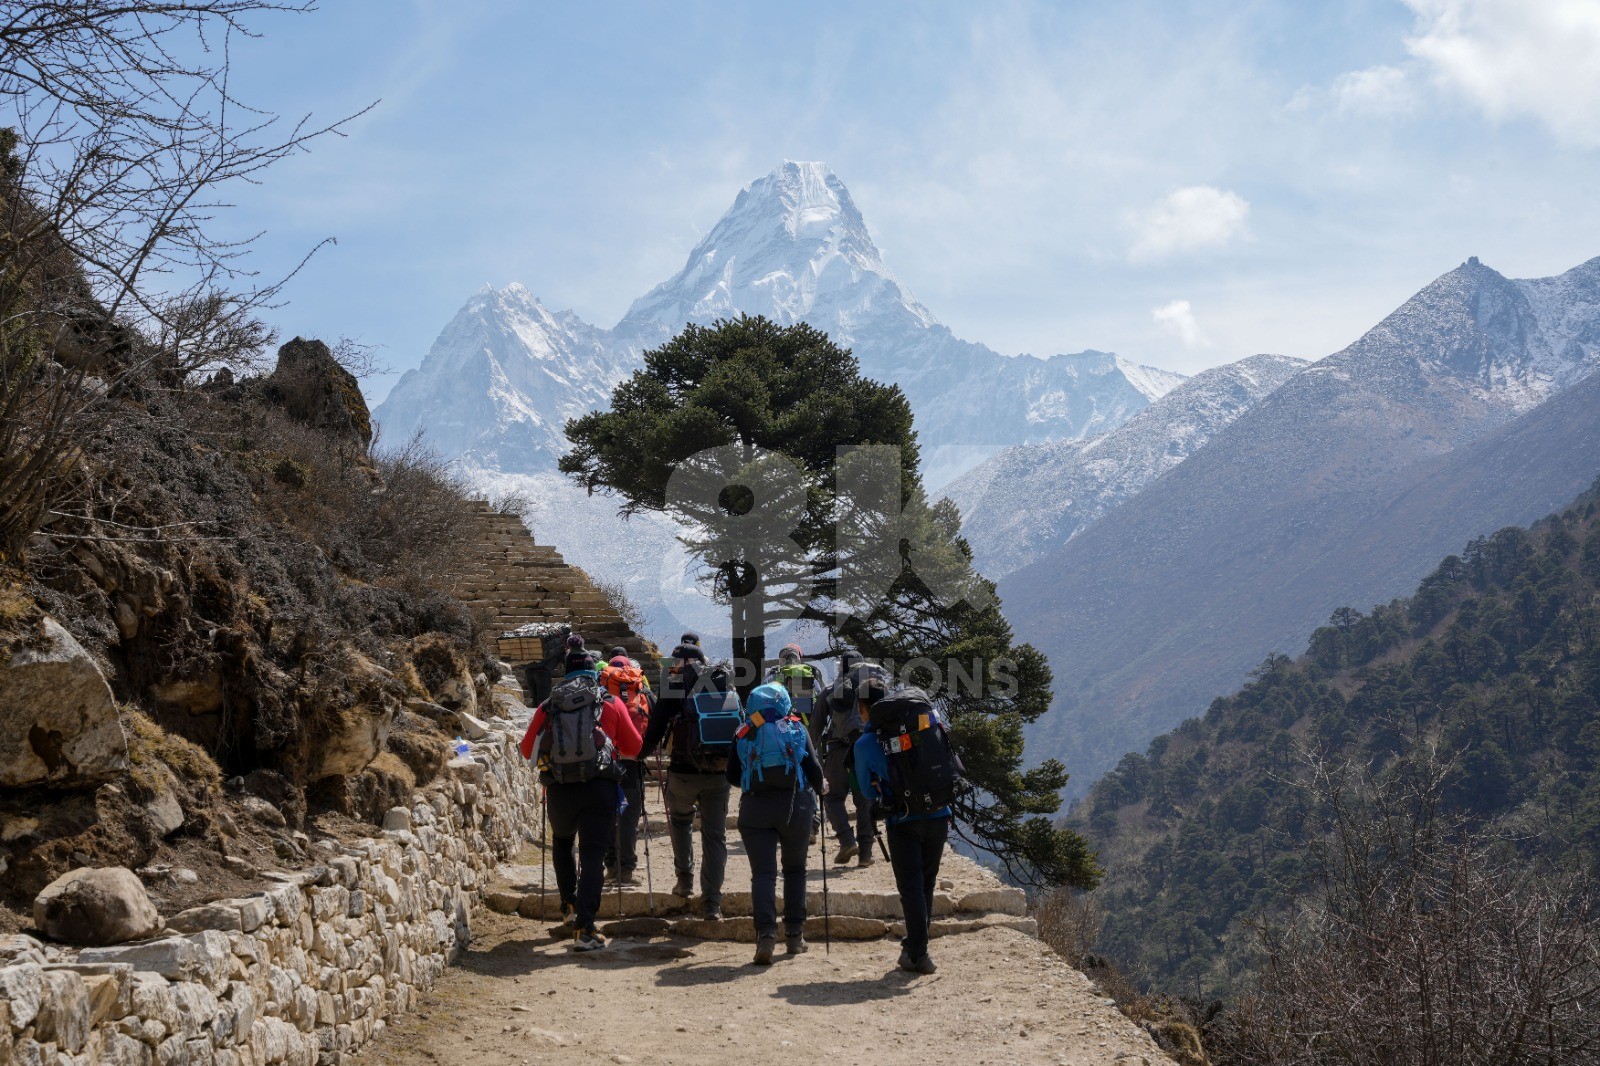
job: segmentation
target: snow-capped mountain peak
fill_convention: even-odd
[[[888,271],[860,212],[842,181],[823,162],[788,162],[742,189],[727,212],[691,252],[683,269],[633,303],[616,330],[619,335],[637,335],[648,345],[660,332],[674,333],[689,321],[705,322],[742,313],[761,314],[785,326],[804,319],[827,330],[816,318],[826,318],[834,328],[885,311],[906,316],[924,329],[937,321]]]

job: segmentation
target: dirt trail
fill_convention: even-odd
[[[483,910],[475,920],[472,946],[413,1014],[399,1020],[361,1055],[395,1066],[520,1066],[541,1063],[729,1064],[771,1060],[792,1054],[833,1063],[925,1064],[1170,1064],[1148,1036],[1092,990],[1090,982],[1035,938],[1001,927],[936,938],[931,947],[940,972],[920,977],[897,970],[898,940],[834,941],[828,954],[819,938],[805,955],[778,958],[772,967],[754,967],[750,943],[665,936],[612,939],[602,952],[580,956],[544,922]],[[886,861],[867,869],[829,870],[832,891],[872,891],[893,884]],[[943,877],[954,893],[994,885],[992,874],[949,852]],[[670,854],[657,801],[652,806],[655,885],[671,885]],[[748,863],[731,829],[727,892],[749,891]],[[501,885],[521,891],[538,888],[537,851],[532,864],[502,868]],[[812,870],[811,913],[821,911],[820,870]]]
[[[894,941],[835,943],[829,956],[819,943],[807,954],[762,969],[751,965],[748,944],[692,940],[615,941],[600,954],[574,955],[536,922],[490,913],[474,933],[473,947],[425,1000],[419,1012],[401,1019],[361,1055],[394,1066],[516,1066],[540,1063],[730,1064],[825,1056],[828,1063],[927,1064],[1168,1064],[1144,1033],[1092,993],[1086,979],[1037,941],[1005,928],[942,939],[937,943],[940,973],[922,978],[894,969],[898,946]]]

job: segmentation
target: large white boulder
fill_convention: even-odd
[[[152,936],[161,930],[162,921],[139,878],[130,870],[120,867],[76,869],[55,880],[36,897],[33,910],[35,925],[51,939],[81,946],[100,946],[118,944]]]
[[[14,787],[43,784],[72,786],[104,781],[127,769],[127,744],[112,693],[103,674],[85,649],[53,619],[45,618],[40,638],[0,661],[0,786]]]

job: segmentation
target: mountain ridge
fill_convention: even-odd
[[[1591,260],[1554,279],[1514,282],[1470,259],[1414,296],[1350,347],[1305,369],[1221,431],[1195,454],[1060,548],[1001,580],[1000,591],[1017,632],[1050,657],[1058,678],[1056,712],[1042,719],[1030,743],[1062,754],[1082,781],[1234,686],[1269,652],[1291,650],[1338,604],[1384,602],[1418,580],[1418,552],[1442,539],[1454,545],[1503,525],[1526,523],[1563,505],[1600,469],[1600,412],[1563,396],[1590,397],[1589,378],[1600,364],[1600,300],[1592,300],[1600,260]],[[1424,488],[1431,499],[1454,495],[1463,503],[1431,508],[1432,528],[1408,527],[1396,500]],[[1533,308],[1526,288],[1568,289],[1579,314]],[[1449,456],[1478,440],[1519,451],[1517,463]],[[1534,439],[1563,441],[1562,449],[1529,450],[1514,432],[1492,433],[1526,417]]]
[[[589,324],[571,311],[551,312],[520,284],[474,294],[444,329],[420,367],[404,375],[374,414],[392,435],[408,437],[419,431],[443,454],[507,472],[548,473],[565,445],[559,430],[567,417],[606,405],[611,388],[642,363],[643,353],[679,332],[688,321],[703,324],[739,313],[763,314],[784,326],[804,320],[854,350],[867,376],[901,385],[917,416],[928,484],[939,485],[1010,443],[1097,434],[1117,426],[1183,380],[1183,376],[1096,351],[1049,356],[1007,356],[953,334],[888,270],[845,184],[823,164],[788,162],[742,189],[732,206],[691,252],[682,269],[635,300],[610,330]],[[544,362],[554,352],[564,374],[536,376],[523,364]],[[486,313],[495,302],[510,308],[508,322]],[[472,374],[446,373],[451,366],[472,367]],[[977,396],[989,409],[971,410]]]

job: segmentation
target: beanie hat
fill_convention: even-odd
[[[565,658],[564,669],[566,673],[593,669],[594,663],[591,654],[579,648],[569,651]]]
[[[698,647],[700,643],[700,639],[694,632],[685,632],[680,638],[680,644],[685,645],[692,645]]]
[[[566,645],[568,649],[581,649],[585,647],[585,641],[584,637],[576,633],[571,633],[567,639]]]
[[[621,669],[629,668],[631,664],[629,657],[624,654],[615,656],[609,661],[609,665]]]
[[[608,659],[614,660],[619,657],[626,659],[630,658],[629,654],[626,648],[622,646],[615,646],[610,649],[607,654]]]
[[[803,651],[798,643],[790,643],[785,645],[780,649],[779,656],[780,661],[791,654],[797,660],[803,658]]]

